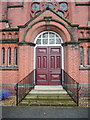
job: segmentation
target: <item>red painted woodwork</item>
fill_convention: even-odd
[[[54,47],[48,46],[50,47],[37,47],[36,50],[36,68],[37,70],[36,75],[37,73],[36,77],[37,75],[36,80],[36,84],[39,85],[60,85],[61,83],[61,48],[59,47]]]

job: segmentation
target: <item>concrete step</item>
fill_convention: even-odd
[[[46,99],[42,100],[41,99],[39,100],[31,100],[27,101],[30,103],[34,102],[41,103],[50,103],[48,104],[53,103],[57,103],[55,104],[60,103],[75,103],[71,100],[67,100],[69,101],[63,100],[64,101],[58,100],[44,100]],[[25,101],[25,100],[24,99],[24,101]]]
[[[62,95],[58,96],[60,95],[29,95],[25,97],[25,100],[38,99],[40,100],[41,99],[45,100],[43,99],[47,100],[45,99],[52,100],[50,99],[55,100],[68,100],[72,98],[68,95],[63,96],[65,95],[60,96]]]
[[[53,90],[31,90],[33,91],[29,92],[29,94],[66,94],[68,93],[64,90],[55,90],[57,91]]]
[[[57,97],[55,98],[60,97],[64,97],[62,98],[67,97],[71,97],[67,94],[33,94],[29,93],[26,97],[30,97],[28,96],[33,97],[55,97],[53,98]]]
[[[66,101],[68,102],[64,101],[55,101],[57,100],[53,101],[47,101],[49,100],[45,101],[41,100],[40,101],[36,100],[32,101],[22,101],[20,104],[20,106],[25,106],[23,105],[30,106],[77,106],[75,105],[77,104],[72,101]]]
[[[49,99],[51,100],[46,99],[48,100],[43,99],[42,101],[42,99],[38,100],[40,99],[34,100],[36,99],[32,100],[25,100],[25,99],[21,102],[25,102],[30,103],[34,102],[37,103],[35,102],[39,103],[43,102],[44,103],[52,103],[50,102],[59,103],[74,103],[74,101],[70,100],[65,101],[67,100],[60,101],[62,100],[55,100],[57,99],[53,100]]]
[[[63,90],[63,87],[61,85],[55,86],[44,86],[36,85],[34,89],[37,90]]]

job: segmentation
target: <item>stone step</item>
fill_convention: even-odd
[[[33,97],[55,97],[53,98],[57,97],[55,98],[60,97],[64,97],[62,98],[67,97],[71,97],[67,94],[33,94],[29,93],[26,97],[30,97],[28,96]]]
[[[74,103],[74,101],[70,100],[65,101],[67,100],[60,101],[62,100],[44,100],[46,99],[42,100],[41,99],[39,100],[31,100],[27,101],[30,103],[34,102],[39,103],[53,103],[51,102],[56,103]],[[25,99],[24,101],[26,101]]]
[[[41,99],[45,100],[43,99],[47,100],[45,99],[51,100],[49,99],[56,100],[67,100],[71,99],[71,97],[67,95],[68,96],[56,96],[52,95],[54,96],[44,95],[46,96],[42,95],[33,95],[31,96],[29,95],[25,97],[25,100],[38,99],[40,100]]]
[[[53,90],[49,91],[50,90],[31,90],[33,91],[29,92],[29,94],[66,94],[68,93],[64,90],[57,90],[59,91],[55,90],[57,91]]]
[[[51,86],[47,85],[49,86],[44,86],[36,85],[34,89],[37,90],[63,90],[63,87],[61,85],[55,86]]]
[[[64,101],[37,101],[33,100],[35,101],[22,101],[20,104],[20,106],[25,106],[23,105],[30,106],[77,106],[75,105],[77,104],[72,101],[66,101],[68,102]]]
[[[66,100],[61,101],[63,100],[47,100],[43,99],[45,100],[28,100],[30,101],[26,100],[24,100],[20,103],[26,102],[27,103],[34,103],[32,102],[37,103],[49,103],[49,104],[53,102],[54,103],[62,103],[66,104],[70,103],[73,104],[71,103],[75,104],[75,102],[71,100],[66,101]]]

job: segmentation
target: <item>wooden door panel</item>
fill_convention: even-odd
[[[47,76],[48,78],[47,73],[39,74],[38,72],[37,77],[37,84],[40,85],[48,85],[47,78]]]
[[[55,73],[51,74],[53,73],[50,74],[50,79],[49,84],[56,85],[60,85],[60,81],[61,77],[60,74],[56,73],[58,74],[53,74]]]
[[[50,54],[61,54],[61,52],[60,48],[52,47],[54,48],[50,47],[49,46],[50,50]]]
[[[47,65],[48,67],[47,62],[48,62],[47,59],[48,59],[47,56],[43,56],[42,60],[43,64],[43,69],[48,69],[48,68]]]
[[[47,48],[37,48],[37,53],[40,54],[47,54]]]
[[[37,68],[41,68],[41,56],[37,56]]]
[[[53,69],[55,68],[55,56],[50,56],[50,68]]]
[[[61,56],[56,56],[56,68],[61,68],[61,62],[60,64]]]

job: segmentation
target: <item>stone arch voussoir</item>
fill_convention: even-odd
[[[48,26],[45,21],[41,21],[43,22],[39,22],[29,27],[28,28],[25,32],[24,37],[24,41],[29,42],[35,43],[34,42],[34,41],[37,35],[42,32],[45,31],[50,30],[48,31],[53,31],[59,34],[61,37],[63,41],[64,42],[71,41],[72,40],[72,36],[70,32],[69,31],[69,30],[65,25],[58,23],[54,21],[50,21],[50,23]]]

